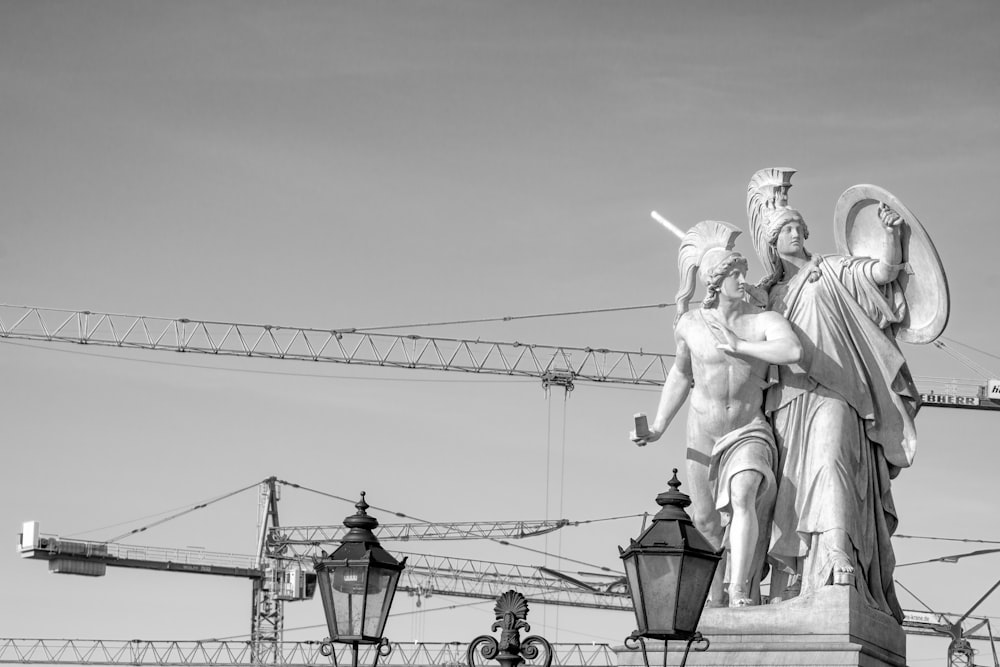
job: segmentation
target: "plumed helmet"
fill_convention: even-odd
[[[769,274],[774,274],[780,269],[780,260],[774,245],[778,233],[783,225],[793,219],[801,221],[802,217],[796,210],[788,206],[788,191],[791,186],[790,180],[796,170],[787,168],[768,168],[757,171],[750,180],[747,190],[747,211],[751,236],[757,255]],[[805,237],[809,236],[806,228]]]
[[[680,289],[676,297],[678,318],[686,311],[696,286],[696,277],[701,277],[703,283],[716,267],[734,254],[733,248],[741,230],[726,221],[700,221],[683,236],[678,255],[678,266],[680,277]]]

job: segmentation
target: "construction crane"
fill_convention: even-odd
[[[282,641],[282,603],[312,598],[315,580],[311,560],[325,546],[334,545],[345,530],[343,526],[267,526],[263,556],[64,539],[39,533],[37,522],[27,522],[19,546],[22,557],[49,561],[50,572],[103,576],[108,566],[250,578],[254,585],[255,612],[251,640],[244,642],[123,642],[71,640],[0,640],[0,662],[64,662],[78,664],[175,664],[178,655],[187,655],[183,664],[317,664],[318,643]],[[594,575],[574,576],[551,568],[408,553],[408,565],[400,581],[399,590],[419,595],[441,595],[491,600],[512,587],[524,592],[533,602],[581,608],[624,611],[632,610],[624,578],[619,574],[600,574],[601,581],[583,580]],[[508,540],[545,534],[569,525],[566,520],[412,524],[380,524],[376,530],[381,541],[482,539]],[[906,611],[902,629],[911,635],[950,636],[949,657],[950,667],[972,667],[970,640],[993,641],[988,619],[970,615],[993,589],[956,621],[932,612]],[[270,493],[277,480],[270,478],[261,483],[265,498],[278,496]],[[409,665],[405,653],[392,659]]]
[[[1000,667],[1000,656],[998,656],[990,622],[987,617],[975,617],[971,614],[1000,586],[999,579],[963,614],[948,614],[935,612],[909,590],[904,588],[927,608],[927,612],[907,612],[907,619],[910,623],[914,633],[949,637],[948,667],[975,667],[974,651],[968,639],[981,639],[985,637],[975,634],[985,626],[990,643],[994,667]],[[926,562],[955,562],[961,558],[999,552],[999,549],[989,549],[931,559],[912,564],[920,564]]]
[[[435,337],[410,334],[392,334],[350,329],[321,329],[103,313],[0,304],[0,338],[152,350],[458,372],[536,378],[547,388],[555,386],[571,391],[577,381],[638,386],[662,386],[674,355],[670,354]],[[80,546],[71,541],[52,539],[53,550],[22,541],[22,556],[48,559],[54,572],[68,572],[112,565],[226,574],[224,568],[255,582],[251,642],[258,663],[274,662],[282,633],[282,602],[310,598],[314,584],[306,557],[320,540],[302,540],[303,526],[297,538],[283,532],[278,520],[276,491],[272,482],[261,493],[261,524],[257,553],[250,566],[214,564],[181,566],[144,555],[143,559],[111,558],[111,545]],[[490,571],[488,565],[467,560],[448,559],[409,564],[409,581],[400,581],[401,591],[492,598],[515,581],[539,602],[606,609],[630,608],[625,591],[594,586],[556,572],[536,568],[531,573]],[[1000,410],[1000,383],[917,378],[924,404],[930,407]],[[60,548],[88,550],[86,555],[65,553]]]
[[[260,665],[249,641],[163,641],[127,640],[29,639],[0,639],[0,664],[85,665],[182,666],[189,667],[253,666]],[[467,645],[460,642],[440,643],[392,643],[390,656],[381,660],[382,667],[417,667],[429,665],[464,665]],[[349,646],[334,645],[335,654],[327,658],[320,653],[321,642],[279,642],[274,663],[287,667],[308,667],[350,664]],[[557,643],[553,647],[553,665],[557,667],[619,667],[616,652],[607,644],[579,644]],[[375,647],[360,646],[359,664],[372,664]]]
[[[372,332],[354,329],[321,329],[103,313],[0,304],[0,338],[206,354],[460,372],[540,379],[545,387],[559,386],[571,391],[576,381],[643,386],[661,386],[672,363],[673,354],[614,350],[603,348],[557,346]],[[1000,410],[1000,382],[931,378],[917,378],[924,406],[987,410]]]
[[[41,534],[37,521],[24,523],[18,548],[23,558],[49,561],[50,572],[88,576],[104,576],[109,566],[202,574],[250,579],[253,589],[249,647],[257,664],[276,664],[283,636],[284,603],[312,599],[316,580],[312,565],[322,548],[337,544],[345,531],[345,526],[282,526],[278,520],[279,480],[273,476],[260,483],[260,520],[256,554],[248,555],[70,539]],[[587,608],[620,610],[631,609],[622,574],[614,572],[609,583],[596,586],[578,583],[575,579],[546,568],[411,553],[397,590],[423,596],[438,594],[491,600],[514,587],[534,602]],[[570,525],[566,520],[509,521],[423,524],[381,524],[376,531],[381,541],[488,539],[503,541],[543,535]]]
[[[27,522],[21,536],[19,551],[23,558],[49,561],[49,572],[90,576],[106,576],[108,566],[233,577],[253,580],[272,593],[268,600],[289,601],[311,599],[315,585],[310,557],[299,555],[293,558],[278,557],[279,564],[258,565],[254,556],[193,549],[169,548],[68,539],[37,533],[38,522]],[[408,557],[407,567],[401,576],[398,590],[413,593],[439,594],[492,600],[511,587],[528,591],[532,601],[549,604],[612,610],[631,609],[622,577],[608,575],[612,582],[607,584],[588,584],[572,576],[541,566],[520,565],[395,551]],[[322,546],[316,544],[312,550],[318,552]]]
[[[199,353],[216,355],[278,359],[528,377],[559,385],[580,380],[651,386],[663,383],[672,355],[637,352],[432,337],[409,334],[368,333],[352,329],[318,329],[139,316],[0,305],[0,338],[108,346],[121,348]]]

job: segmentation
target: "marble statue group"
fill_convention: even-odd
[[[914,422],[920,399],[897,341],[928,343],[940,334],[948,318],[947,284],[937,256],[920,223],[894,196],[876,186],[855,186],[843,194],[835,215],[835,231],[841,252],[833,255],[814,254],[805,248],[810,231],[801,213],[787,204],[793,169],[762,169],[751,177],[747,197],[750,238],[766,273],[757,283],[747,281],[748,260],[733,248],[740,229],[724,221],[701,221],[684,235],[678,255],[680,282],[675,323],[676,359],[667,376],[656,413],[647,431],[631,434],[639,446],[658,440],[687,401],[687,487],[692,497],[691,516],[697,528],[726,554],[708,603],[717,606],[741,607],[790,599],[829,585],[852,585],[871,606],[903,620],[893,583],[894,556],[889,539],[898,524],[890,481],[913,461],[916,442]],[[699,283],[706,293],[700,307],[688,308]],[[767,600],[761,595],[761,581],[770,576]]]

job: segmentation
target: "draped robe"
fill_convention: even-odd
[[[779,382],[768,391],[764,408],[774,426],[779,453],[778,487],[768,556],[777,569],[802,573],[802,594],[831,582],[835,559],[848,557],[855,569],[855,586],[872,605],[902,620],[902,612],[895,595],[892,576],[895,563],[890,538],[898,523],[889,481],[912,462],[916,444],[914,421],[920,398],[890,329],[903,318],[905,306],[898,285],[878,286],[871,275],[877,260],[836,256],[815,257],[787,283],[772,287],[768,307],[786,316],[804,348],[798,364],[779,367]],[[846,532],[853,553],[839,554],[822,535],[837,528]]]

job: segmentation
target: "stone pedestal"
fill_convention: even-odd
[[[691,651],[687,663],[690,667],[774,666],[901,667],[905,666],[905,633],[892,616],[869,607],[858,593],[850,586],[828,586],[811,595],[771,605],[736,609],[705,609],[698,627],[711,644],[706,652]],[[644,667],[642,652],[617,649],[621,667]],[[663,642],[647,642],[649,665],[655,667],[663,665]],[[668,642],[667,665],[678,665],[683,655],[684,641]]]

